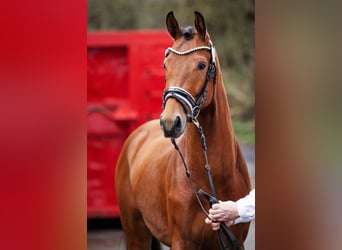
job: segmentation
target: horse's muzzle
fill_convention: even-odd
[[[180,116],[175,116],[174,119],[167,119],[161,115],[160,120],[160,126],[164,133],[164,136],[167,138],[177,138],[183,134],[185,127],[185,123],[184,125]]]

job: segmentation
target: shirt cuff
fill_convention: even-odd
[[[236,202],[238,209],[239,215],[240,217],[235,220],[234,223],[235,224],[245,222],[249,222],[253,220],[255,220],[255,191],[254,189],[245,197],[240,199]]]

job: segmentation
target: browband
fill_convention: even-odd
[[[197,47],[184,51],[179,51],[174,49],[170,47],[165,50],[165,57],[167,57],[169,55],[170,51],[178,55],[184,55],[200,50],[208,50],[212,53],[211,54],[212,63],[215,63],[215,57],[216,57],[215,53],[215,49],[211,41],[210,42],[209,46],[201,46]]]

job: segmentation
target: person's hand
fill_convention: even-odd
[[[207,218],[206,217],[205,222],[206,224],[211,225],[211,226],[213,230],[217,230],[220,229],[220,222],[213,222],[211,219]]]
[[[236,203],[232,201],[228,201],[224,202],[220,201],[219,203],[213,204],[212,208],[210,209],[209,210],[209,218],[206,218],[205,223],[211,225],[213,230],[218,230],[220,227],[219,221],[220,222],[224,221],[227,226],[230,226],[234,224],[234,220],[239,217],[239,213],[238,211],[237,204]]]
[[[232,201],[226,201],[224,202],[220,201],[219,203],[213,204],[212,208],[208,210],[210,211],[209,212],[210,218],[216,221],[229,221],[234,220],[239,217],[238,208],[236,203]]]

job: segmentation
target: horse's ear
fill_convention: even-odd
[[[167,14],[166,19],[166,23],[169,34],[171,35],[174,40],[175,40],[181,36],[180,28],[178,23],[175,17],[174,16],[173,11],[171,11]]]
[[[194,11],[195,15],[195,19],[194,24],[196,29],[203,41],[205,40],[206,36],[206,26],[204,18],[200,12],[196,11]]]

